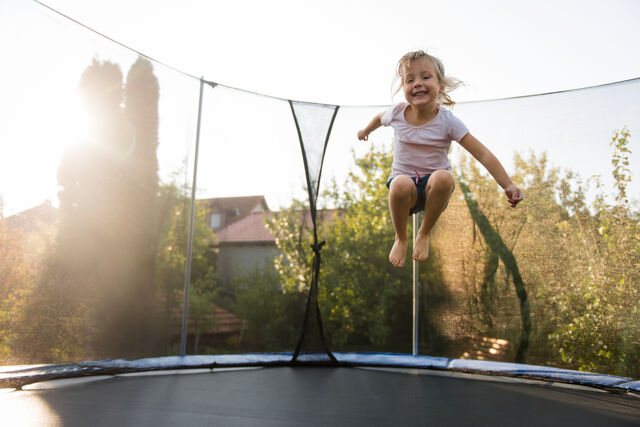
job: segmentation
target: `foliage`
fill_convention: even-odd
[[[89,331],[80,332],[82,320],[77,314],[83,312],[70,288],[58,289],[57,283],[65,284],[64,280],[55,280],[56,269],[51,264],[51,253],[55,238],[55,226],[36,222],[34,230],[26,229],[19,225],[0,222],[0,266],[0,281],[3,285],[0,297],[0,357],[5,363],[48,362],[77,359],[82,355],[82,339],[88,336]]]
[[[0,360],[10,360],[12,340],[15,336],[14,327],[15,320],[13,315],[16,310],[16,304],[24,292],[23,287],[28,289],[33,286],[34,274],[33,270],[27,263],[26,256],[21,243],[21,237],[18,232],[9,228],[0,215]]]
[[[640,375],[640,328],[639,317],[640,291],[638,287],[640,280],[640,223],[637,212],[633,211],[626,189],[631,177],[629,167],[629,132],[625,128],[612,136],[612,174],[617,192],[613,201],[608,201],[604,194],[598,192],[592,204],[593,215],[586,209],[587,203],[582,195],[573,195],[572,207],[580,207],[573,216],[558,224],[566,251],[574,254],[576,267],[567,281],[567,286],[562,293],[546,293],[547,300],[555,307],[554,320],[559,327],[549,336],[555,348],[560,352],[563,361],[584,370],[614,373],[636,377]]]
[[[265,269],[254,269],[245,277],[237,278],[232,285],[234,291],[235,299],[232,307],[236,315],[247,322],[247,327],[242,338],[244,349],[252,351],[292,351],[300,334],[300,328],[303,320],[306,294],[295,289],[289,291],[281,278],[272,266]]]
[[[527,293],[515,258],[512,252],[505,244],[502,238],[491,225],[487,218],[479,207],[463,177],[459,176],[458,180],[471,216],[486,242],[488,254],[481,298],[486,308],[487,300],[492,299],[488,288],[493,287],[494,278],[498,265],[498,258],[504,264],[513,279],[516,293],[519,299],[522,324],[522,331],[515,358],[516,363],[525,363],[529,342],[531,328],[530,307],[527,298]]]
[[[401,270],[388,263],[388,253],[394,238],[386,201],[387,190],[385,184],[391,164],[391,154],[372,149],[365,156],[356,160],[356,171],[350,173],[344,186],[333,182],[323,194],[323,202],[336,208],[320,210],[318,214],[319,239],[328,242],[321,251],[322,261],[320,271],[318,299],[327,338],[332,349],[395,349],[408,352],[411,341],[411,261]],[[290,209],[275,217],[269,226],[282,253],[275,264],[285,292],[307,293],[311,274],[310,267],[313,254],[309,247],[312,242],[309,221],[302,202],[296,202]],[[424,290],[429,292],[431,282],[438,282],[437,263],[433,257],[422,275]],[[433,332],[431,324],[424,322],[424,337],[429,340],[428,334]],[[440,289],[437,283],[433,288]]]
[[[394,240],[394,233],[386,201],[387,191],[385,184],[391,165],[390,153],[376,152],[372,149],[363,157],[356,160],[356,171],[349,174],[346,185],[340,189],[334,182],[326,196],[338,209],[332,216],[326,215],[321,222],[320,235],[329,242],[324,252],[320,278],[319,297],[332,346],[338,349],[358,347],[387,348],[410,343],[411,319],[411,261],[402,270],[392,266],[388,261],[389,250]]]
[[[160,187],[160,195],[158,201],[158,229],[155,233],[158,237],[157,251],[155,255],[156,265],[154,280],[156,291],[162,304],[162,323],[165,330],[172,331],[165,339],[179,339],[177,331],[181,330],[184,299],[184,285],[189,226],[190,192],[188,187],[179,188],[176,184],[165,184]],[[216,256],[211,245],[215,238],[212,231],[207,225],[206,218],[207,212],[204,206],[196,204],[193,241],[192,246],[188,326],[195,331],[194,352],[198,352],[200,334],[214,324],[209,315],[215,299],[218,283],[215,271]]]
[[[125,86],[120,68],[114,63],[94,61],[82,75],[80,86],[90,110],[94,112],[91,136],[84,144],[68,147],[59,168],[60,198],[60,227],[55,263],[83,302],[88,301],[88,319],[93,335],[92,349],[98,357],[139,356],[155,352],[157,339],[156,320],[151,314],[155,306],[153,285],[155,216],[158,180],[156,151],[157,143],[157,81],[148,62],[141,59],[131,67]]]
[[[82,360],[92,351],[87,345],[93,332],[86,320],[89,303],[81,299],[65,272],[59,269],[49,253],[45,258],[41,271],[37,276],[34,286],[23,288],[13,302],[12,331],[11,350],[13,358],[21,363],[55,363]]]
[[[597,179],[595,195],[576,173],[569,171],[562,175],[559,170],[550,166],[545,155],[516,156],[514,181],[524,190],[525,200],[515,209],[507,209],[502,195],[490,178],[480,172],[475,162],[466,158],[460,159],[459,168],[482,212],[514,255],[527,290],[532,322],[528,362],[638,377],[640,334],[638,328],[638,251],[640,247],[638,215],[625,191],[630,181],[628,131],[615,133],[611,144],[613,172],[617,193],[609,199]],[[448,254],[441,258],[445,279],[455,301],[441,317],[441,332],[452,337],[466,334],[496,336],[518,343],[518,302],[508,284],[512,276],[502,262],[495,265],[494,252],[471,220],[470,213],[460,209],[460,199],[454,195],[434,237],[436,252]],[[593,194],[593,202],[588,202],[587,194]],[[442,238],[443,233],[456,238]]]
[[[509,209],[506,199],[493,179],[479,168],[479,164],[466,153],[461,153],[456,162],[457,187],[433,234],[434,253],[439,255],[444,285],[451,295],[442,309],[432,315],[442,334],[451,341],[443,356],[459,357],[472,351],[471,344],[477,337],[497,337],[513,343],[509,359],[524,361],[532,327],[528,313],[531,306],[530,285],[526,278],[527,269],[516,252],[524,236],[523,229],[527,223],[529,216],[522,204],[516,209]],[[528,196],[527,184],[519,177],[514,177],[517,183]]]
[[[514,181],[524,190],[525,200],[515,209],[505,209],[506,205],[491,179],[480,173],[475,163],[462,159],[460,167],[482,211],[514,254],[527,290],[532,322],[528,362],[637,377],[640,335],[638,328],[638,274],[640,238],[638,217],[625,191],[630,181],[628,131],[614,133],[611,145],[613,149],[613,174],[617,194],[609,198],[597,178],[592,180],[596,185],[595,192],[573,171],[562,173],[549,165],[545,155],[516,156]],[[469,229],[469,218],[461,211],[455,196],[449,208],[450,214],[442,221],[441,230],[456,230],[460,238],[453,245],[440,238],[436,247],[450,255],[442,262],[454,300],[468,300],[466,306],[451,306],[451,317],[463,320],[464,330],[517,342],[519,330],[516,315],[517,301],[507,285],[510,279],[509,270],[501,263],[493,270],[490,245],[478,237],[474,226]],[[487,281],[487,271],[500,280]],[[445,325],[442,330],[449,335],[456,333]],[[461,267],[458,274],[452,267],[456,264]],[[485,292],[487,284],[491,284],[491,292]],[[591,193],[593,202],[586,199]]]
[[[92,113],[90,138],[81,144],[68,146],[57,174],[61,188],[58,231],[51,242],[37,258],[37,266],[27,280],[14,272],[11,276],[20,281],[19,291],[2,296],[2,303],[11,297],[11,314],[2,310],[2,319],[12,319],[12,327],[1,324],[3,343],[10,329],[9,352],[14,359],[23,362],[63,362],[76,359],[144,356],[166,351],[181,309],[174,304],[184,282],[184,254],[186,250],[185,194],[174,183],[159,187],[157,153],[159,87],[150,62],[140,59],[129,69],[125,84],[118,64],[95,60],[83,73],[80,84],[87,108]],[[204,212],[199,212],[192,279],[199,299],[212,286],[214,255],[210,245],[213,237],[203,220]]]

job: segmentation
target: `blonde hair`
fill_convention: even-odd
[[[393,95],[397,94],[401,89],[403,85],[403,74],[404,68],[412,62],[418,60],[426,60],[432,65],[435,70],[438,81],[444,84],[445,88],[443,92],[439,95],[438,102],[449,107],[453,107],[455,103],[447,93],[464,84],[465,83],[452,76],[446,76],[444,66],[440,59],[427,53],[422,50],[418,50],[403,55],[398,62],[394,81],[399,80],[396,90],[393,93]]]

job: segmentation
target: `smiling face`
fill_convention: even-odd
[[[402,71],[403,87],[405,98],[410,105],[417,109],[424,109],[435,108],[441,93],[444,93],[445,85],[439,79],[434,66],[429,60],[422,58],[411,61],[404,66]]]

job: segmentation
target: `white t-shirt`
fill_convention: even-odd
[[[439,111],[435,118],[425,125],[419,126],[412,126],[406,121],[404,113],[409,103],[402,102],[389,109],[382,115],[381,122],[383,126],[392,126],[395,134],[394,151],[391,177],[402,175],[416,176],[416,172],[421,176],[432,173],[440,169],[450,170],[451,166],[448,158],[448,154],[452,140],[459,142],[469,131],[462,121],[456,117],[448,110],[439,106]]]

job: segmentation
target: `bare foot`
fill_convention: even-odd
[[[429,235],[423,236],[419,234],[418,235],[414,244],[413,259],[417,261],[423,261],[427,259],[429,254]]]
[[[394,244],[390,252],[389,256],[389,260],[391,264],[397,267],[402,267],[404,264],[408,243],[408,239],[401,240],[396,236]]]

